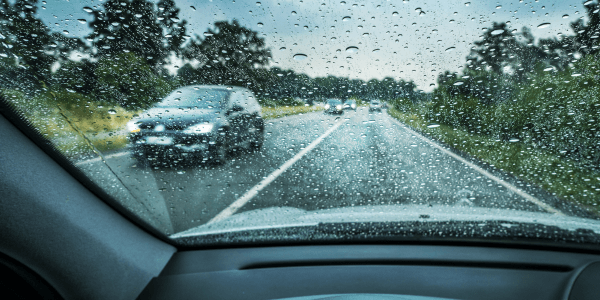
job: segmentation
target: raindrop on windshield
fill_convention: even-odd
[[[499,35],[505,32],[503,31],[505,30],[499,29],[497,30],[495,30],[490,33],[492,36]]]
[[[514,143],[514,142],[518,142],[520,140],[517,138],[511,138],[510,137],[509,142]]]
[[[342,21],[346,22],[344,21],[348,21],[352,18],[349,16],[345,16],[347,17],[343,17]]]
[[[400,14],[396,11],[395,10],[392,14],[392,16],[397,16]]]
[[[257,7],[258,6],[261,6],[261,2],[256,2]]]
[[[537,28],[540,29],[546,28],[550,26],[552,24],[550,23],[543,23],[539,25],[538,24]]]
[[[88,21],[85,19],[78,19],[78,21],[82,24],[84,24]]]
[[[469,6],[471,3],[470,2],[466,2],[465,4],[464,2],[465,6]]]
[[[376,49],[375,49],[371,52],[374,52],[375,53],[380,51],[380,49],[378,48]]]
[[[108,114],[116,114],[117,112],[117,111],[113,109],[109,109],[111,110],[108,110]]]
[[[293,56],[294,60],[303,60],[307,58],[307,55],[299,53],[297,54],[296,54]]]
[[[428,125],[427,124],[427,128],[436,128],[440,126],[441,125],[433,123]]]
[[[461,81],[458,81],[453,84],[453,85],[457,86],[462,85],[465,83]]]
[[[566,14],[561,17],[563,18],[568,18],[569,16],[570,15]]]
[[[83,7],[83,9],[84,11],[89,13],[93,12],[93,9],[89,7],[85,6],[87,7]]]
[[[446,49],[445,48],[445,52],[449,52],[455,50],[455,47],[450,47]]]
[[[258,27],[263,27],[264,24],[260,22],[258,23],[257,24]]]
[[[352,46],[346,48],[346,52],[350,53],[354,53],[358,52],[358,47]]]

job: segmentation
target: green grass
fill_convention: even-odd
[[[523,180],[537,185],[561,199],[573,202],[581,206],[586,207],[592,211],[600,214],[600,174],[589,170],[578,167],[577,163],[559,156],[550,151],[519,142],[514,143],[495,140],[489,137],[470,133],[444,125],[434,128],[428,128],[425,120],[420,115],[413,113],[404,113],[390,107],[387,112],[393,117],[425,134],[430,136],[493,166]]]
[[[262,107],[263,119],[267,120],[272,119],[279,118],[287,116],[301,114],[323,110],[323,107],[313,106],[281,106],[279,107]]]

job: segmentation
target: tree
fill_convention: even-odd
[[[154,4],[147,0],[109,0],[102,6],[103,10],[97,9],[92,12],[94,19],[89,25],[93,31],[88,38],[93,40],[93,44],[97,57],[112,56],[130,52],[145,59],[153,68],[165,62],[171,51],[177,51],[182,43],[185,22],[179,20],[177,16],[178,10],[172,1],[160,1],[159,4],[163,9],[159,12],[154,8]]]
[[[598,52],[599,46],[598,38],[600,35],[600,16],[598,13],[600,6],[598,3],[593,3],[590,1],[585,1],[584,5],[587,11],[588,21],[586,25],[582,19],[577,19],[575,22],[571,23],[571,27],[575,33],[575,36],[570,38],[572,41],[572,48],[583,55],[593,54]]]
[[[499,74],[503,73],[503,68],[510,65],[514,61],[515,53],[517,46],[517,42],[514,35],[510,31],[506,24],[507,23],[498,23],[494,22],[492,27],[485,32],[483,36],[483,40],[474,42],[475,46],[471,51],[471,55],[470,59],[473,59],[476,67],[484,69],[489,66],[493,72]]]
[[[175,6],[175,2],[172,0],[161,0],[157,3],[158,11],[157,16],[158,22],[164,30],[164,37],[163,42],[166,46],[164,47],[169,51],[175,52],[176,55],[180,55],[182,46],[185,41],[186,31],[186,27],[187,21],[179,19],[179,15],[180,9]]]
[[[99,60],[94,74],[98,81],[98,90],[96,94],[97,99],[109,103],[115,103],[127,109],[145,109],[159,101],[170,91],[172,87],[154,72],[144,59],[137,56],[133,53],[123,53],[113,57],[104,57]]]
[[[3,43],[7,45],[5,49],[7,56],[13,61],[9,63],[14,64],[20,68],[25,69],[30,81],[37,83],[47,81],[50,77],[50,68],[57,58],[48,52],[53,44],[53,39],[48,28],[41,20],[36,17],[38,3],[37,0],[20,0],[12,4],[7,0],[0,0],[0,33]]]
[[[218,78],[220,84],[230,84],[243,85],[253,81],[252,73],[256,68],[268,65],[271,54],[270,50],[266,46],[263,38],[259,37],[257,32],[251,30],[240,25],[236,19],[230,23],[225,21],[215,22],[215,29],[209,29],[205,35],[207,36],[202,40],[197,36],[187,47],[185,53],[186,58],[200,61],[205,71],[211,73],[213,78]]]

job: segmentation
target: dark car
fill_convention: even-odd
[[[144,164],[153,162],[174,163],[189,159],[205,161],[224,162],[229,152],[234,149],[243,148],[251,150],[260,148],[263,143],[264,133],[264,123],[261,116],[261,109],[252,92],[248,89],[237,87],[213,86],[189,86],[179,88],[166,97],[162,101],[129,122],[127,126],[130,133],[130,146],[134,157]]]
[[[346,110],[352,110],[356,111],[357,107],[357,104],[355,100],[353,100],[349,99],[351,100],[346,100],[343,105],[343,109]]]
[[[369,106],[369,112],[377,111],[380,112],[382,111],[382,105],[380,101],[378,100],[371,100]]]
[[[325,103],[325,111],[323,112],[330,114],[343,114],[343,105],[341,100],[335,99],[328,99]]]

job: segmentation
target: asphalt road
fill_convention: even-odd
[[[353,206],[386,204],[461,205],[545,212],[551,212],[553,204],[547,205],[542,198],[538,203],[518,194],[523,192],[516,183],[511,188],[501,184],[488,173],[450,155],[440,147],[435,147],[423,137],[405,128],[385,113],[368,113],[364,107],[355,112],[347,110],[341,117],[315,113],[293,116],[267,121],[264,148],[259,152],[233,154],[228,162],[222,165],[140,168],[127,152],[105,156],[105,162],[118,177],[135,199],[166,206],[174,233],[207,223],[219,215],[218,219],[234,213],[275,206],[293,207],[308,210]],[[90,170],[103,163],[98,160],[80,163],[81,167]]]

